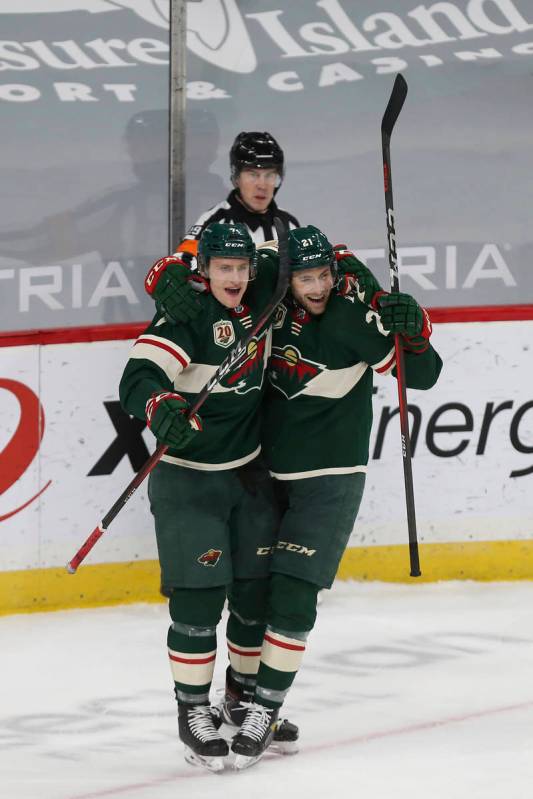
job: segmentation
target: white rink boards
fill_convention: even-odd
[[[124,340],[0,348],[0,413],[3,423],[0,435],[2,485],[0,518],[3,546],[0,553],[0,574],[62,568],[118,497],[134,474],[128,455],[139,459],[153,449],[153,438],[149,431],[129,430],[119,435],[118,383],[132,343]],[[437,324],[432,341],[445,362],[440,380],[432,390],[407,392],[414,416],[412,434],[414,449],[413,465],[419,539],[425,546],[511,541],[528,548],[533,537],[533,493],[530,486],[533,469],[533,403],[530,385],[531,341],[533,337],[533,321]],[[356,550],[405,546],[406,537],[405,504],[398,418],[390,415],[397,406],[396,380],[377,377],[374,418],[365,495],[349,548]],[[154,563],[157,555],[144,484],[127,504],[88,557],[87,564]],[[89,475],[100,463],[101,474]]]

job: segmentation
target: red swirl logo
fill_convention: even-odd
[[[38,451],[44,433],[45,421],[43,407],[34,392],[25,385],[14,380],[0,378],[0,389],[6,390],[15,395],[20,405],[20,417],[18,425],[11,439],[0,454],[0,495],[9,489],[25,472],[33,460]],[[52,481],[50,479],[37,493],[21,505],[8,513],[0,516],[0,522],[8,519],[28,506],[46,490]]]

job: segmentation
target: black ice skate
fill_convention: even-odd
[[[262,757],[272,741],[279,711],[278,709],[270,709],[256,703],[245,703],[248,705],[246,715],[238,733],[234,737],[231,748],[236,756],[234,766],[238,771],[247,768],[255,763]]]
[[[270,746],[271,750],[281,754],[296,754],[299,750],[299,745],[298,741],[299,735],[299,730],[298,726],[292,723],[286,718],[276,720],[273,737]]]
[[[209,705],[196,705],[178,704],[179,737],[185,746],[185,760],[194,765],[199,765],[215,772],[223,770],[224,766],[224,759],[229,753],[229,748],[227,743],[218,733],[211,714],[211,709]]]
[[[231,667],[227,667],[224,700],[221,706],[221,716],[223,721],[227,724],[240,727],[245,718],[249,703],[253,701],[253,697],[255,689],[255,680],[250,680],[250,684],[243,684],[237,681],[233,676],[231,671]]]
[[[252,701],[255,687],[255,681],[250,685],[242,684],[233,677],[230,666],[226,672],[226,680],[224,698],[223,702],[219,705],[212,707],[213,721],[218,730],[222,723],[232,726],[240,727],[244,720],[248,709]],[[298,726],[283,718],[276,721],[273,738],[270,745],[272,750],[282,754],[295,754],[299,748],[298,742],[299,732]]]

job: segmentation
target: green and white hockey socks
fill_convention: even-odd
[[[254,692],[262,645],[266,624],[266,612],[270,580],[266,579],[235,580],[228,595],[230,613],[226,630],[228,653],[230,665],[226,690],[245,701],[251,701]]]
[[[207,704],[215,665],[217,643],[216,634],[216,627],[220,619],[225,597],[225,587],[218,587],[209,589],[175,589],[170,597],[169,606],[172,623],[168,631],[167,640],[169,660],[174,681],[176,700],[181,704]]]
[[[264,637],[255,693],[255,701],[269,708],[277,708],[281,706],[293,682],[300,667],[306,647],[307,631],[297,632],[280,631],[268,625]]]
[[[216,658],[216,628],[195,627],[178,622],[174,622],[169,629],[167,638],[168,652],[172,675],[174,680],[176,698],[179,703],[194,704],[207,704],[209,700],[209,695]]]
[[[254,701],[271,708],[281,707],[300,667],[306,647],[306,640],[316,621],[316,600],[319,587],[304,580],[283,574],[274,573],[271,578],[271,587],[268,614],[268,623],[262,645],[260,663]]]

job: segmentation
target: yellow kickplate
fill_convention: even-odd
[[[0,572],[0,614],[55,610],[79,607],[91,607],[138,602],[157,602],[163,599],[159,592],[160,571],[158,561],[137,561],[124,563],[114,563],[80,566],[75,575],[68,574],[65,568],[51,568],[20,571]]]
[[[420,544],[421,577],[411,578],[409,574],[409,553],[407,545],[362,547],[348,548],[344,554],[337,576],[340,580],[349,580],[418,583],[445,580],[507,581],[512,580],[533,580],[533,541],[528,540],[516,541],[487,541],[432,544]],[[139,602],[159,602],[164,600],[159,591],[160,577],[158,561],[136,561],[132,562],[81,566],[75,575],[71,575],[63,568],[53,568],[0,572],[0,615],[15,613],[101,606]]]
[[[419,545],[420,563],[422,575],[416,578],[409,577],[409,546],[379,546],[347,549],[341,562],[337,577],[341,579],[350,579],[391,582],[430,582],[450,580],[504,581],[533,579],[533,540],[486,541],[426,544]]]

